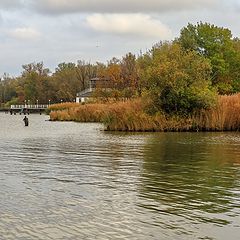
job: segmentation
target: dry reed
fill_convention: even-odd
[[[240,94],[229,96],[219,96],[218,102],[216,106],[209,110],[203,110],[196,113],[190,118],[182,118],[178,116],[172,117],[167,116],[161,113],[158,113],[154,115],[149,115],[144,111],[146,103],[144,103],[141,99],[137,99],[129,101],[112,103],[103,103],[87,104],[83,105],[79,104],[60,104],[53,106],[50,115],[50,119],[54,121],[66,121],[89,122],[99,122],[104,123],[106,130],[113,131],[219,131],[240,130]]]
[[[207,110],[203,110],[197,113],[193,118],[193,122],[196,127],[197,128],[202,131],[228,131],[239,130],[240,128],[240,94],[234,94],[236,95],[226,96],[220,96],[219,95],[217,104],[214,108]]]

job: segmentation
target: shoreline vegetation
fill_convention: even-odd
[[[64,121],[87,122],[96,122],[103,123],[106,131],[125,131],[134,132],[179,131],[240,131],[240,94],[237,94],[229,96],[219,96],[216,105],[210,109],[208,109],[197,111],[187,117],[171,116],[158,112],[153,115],[148,114],[145,110],[146,108],[146,104],[143,99],[139,99],[110,103],[92,103],[84,104],[70,103],[56,104],[49,107],[50,121]]]
[[[21,76],[13,78],[6,74],[0,80],[0,106],[5,107],[16,104],[31,104],[50,103],[54,105],[50,107],[50,120],[57,121],[99,122],[104,124],[106,130],[117,131],[235,131],[240,130],[240,39],[232,35],[231,30],[211,24],[201,22],[194,25],[190,23],[181,29],[179,37],[171,41],[160,41],[145,52],[141,52],[137,55],[130,52],[118,59],[114,57],[106,63],[97,62],[93,64],[79,59],[77,63],[67,62],[59,63],[54,72],[44,67],[43,62],[23,65],[23,71]],[[88,89],[95,89],[90,95],[82,94]],[[74,99],[82,101],[86,104],[73,104]]]

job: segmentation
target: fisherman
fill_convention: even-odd
[[[28,126],[29,125],[29,121],[27,117],[25,116],[23,120],[25,124],[25,126]]]

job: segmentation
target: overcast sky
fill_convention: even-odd
[[[136,54],[150,48],[155,43],[161,40],[171,40],[178,36],[180,29],[189,23],[206,22],[212,23],[218,26],[230,28],[235,37],[240,37],[240,0],[126,0],[120,0],[116,1],[112,0],[0,0],[0,76],[5,72],[15,76],[20,74],[22,70],[22,64],[43,61],[46,67],[49,67],[53,72],[58,63],[65,62],[75,62],[78,60],[85,60],[94,63],[97,61],[105,62],[113,57],[121,57],[125,54],[130,51]]]

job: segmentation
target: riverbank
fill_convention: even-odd
[[[52,105],[49,110],[50,112],[50,121],[65,121],[88,122],[99,122],[104,124],[105,130],[112,131],[238,131],[240,128],[240,94],[236,94],[229,96],[219,96],[216,105],[212,108],[198,111],[188,117],[170,116],[160,112],[151,115],[147,113],[146,108],[147,103],[140,99],[130,100],[132,101],[109,103],[91,103],[82,105],[71,103]]]

